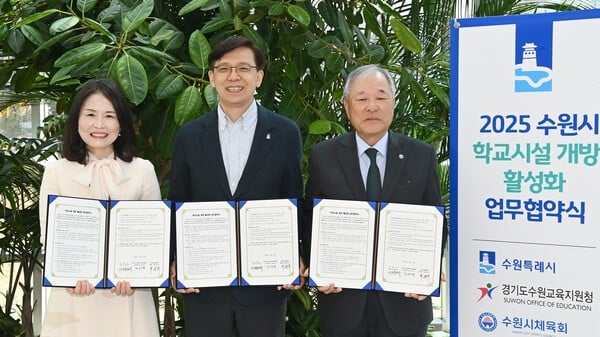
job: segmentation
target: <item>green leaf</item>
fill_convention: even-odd
[[[420,53],[422,50],[422,46],[420,42],[416,36],[399,20],[393,17],[390,21],[391,25],[396,37],[403,46],[410,51],[416,53]]]
[[[373,6],[366,2],[362,12],[365,21],[366,27],[373,32],[377,36],[379,41],[383,43],[387,44],[387,38],[381,27],[380,23],[377,19],[377,10]]]
[[[193,0],[189,2],[186,5],[180,9],[178,13],[179,16],[183,16],[195,10],[204,6],[208,3],[208,0]]]
[[[261,35],[257,33],[257,32],[246,25],[243,25],[242,30],[242,35],[251,40],[259,46],[263,51],[266,55],[269,55],[269,46],[261,36]]]
[[[37,46],[39,46],[43,44],[46,40],[46,38],[40,31],[33,27],[28,25],[25,25],[20,28],[23,33],[24,36],[30,41]]]
[[[129,100],[136,105],[142,102],[147,94],[148,88],[148,84],[147,75],[144,68],[140,62],[130,55],[124,54],[118,60],[116,64],[116,70],[117,80],[120,84]]]
[[[447,90],[445,90],[438,85],[434,80],[428,77],[425,78],[425,79],[427,86],[434,94],[443,104],[445,107],[449,107],[450,103],[449,96],[448,98]]]
[[[69,66],[61,68],[52,76],[49,83],[52,85],[67,79],[71,78],[70,72],[74,67],[74,65],[70,66]]]
[[[203,25],[201,29],[200,29],[202,33],[208,33],[221,30],[223,28],[231,24],[231,20],[226,20],[219,17],[215,17],[207,23]]]
[[[271,16],[278,16],[282,14],[285,9],[285,6],[283,2],[275,2],[269,7],[268,11],[268,15]]]
[[[288,14],[301,24],[306,27],[310,25],[311,20],[310,15],[301,7],[297,5],[291,5],[287,6],[287,10]]]
[[[383,60],[386,54],[385,48],[380,45],[370,45],[369,48],[368,54],[366,55],[369,63],[378,63]]]
[[[83,18],[83,22],[88,25],[93,29],[105,36],[109,37],[112,41],[116,41],[116,36],[112,33],[103,25],[96,21],[88,18]]]
[[[284,72],[287,77],[291,80],[295,80],[300,77],[300,75],[298,70],[296,66],[296,63],[292,62],[287,62],[284,66],[285,71]]]
[[[58,20],[52,23],[49,29],[49,34],[54,35],[58,33],[63,32],[71,28],[77,24],[79,22],[79,18],[75,16],[68,16],[70,17],[65,17]]]
[[[241,19],[237,16],[236,15],[233,19],[233,25],[235,30],[237,31],[241,30],[244,26],[244,24]]]
[[[342,36],[344,40],[348,46],[354,45],[353,35],[349,25],[346,19],[346,17],[342,12],[338,12],[337,19],[337,27],[341,33]]]
[[[205,85],[203,92],[204,96],[204,97],[209,107],[212,109],[216,108],[218,101],[218,97],[215,89],[209,84]]]
[[[325,65],[328,70],[334,73],[339,73],[344,66],[344,62],[345,60],[341,53],[330,53],[325,59]]]
[[[97,0],[77,0],[77,5],[76,5],[80,12],[85,13],[91,11],[95,6],[97,2]]]
[[[120,16],[121,12],[121,2],[119,1],[110,1],[110,5],[99,13],[95,21],[102,22],[114,21],[116,22]]]
[[[59,12],[59,10],[57,9],[51,9],[38,13],[36,13],[27,17],[16,24],[15,27],[19,28],[20,27],[37,21],[55,13]]]
[[[176,27],[168,22],[164,20],[156,18],[148,26],[148,30],[151,37],[151,41],[152,45],[156,46],[160,44],[164,42],[163,51],[179,49],[183,45],[185,41],[185,37],[183,33]]]
[[[111,77],[116,78],[116,75],[114,75],[114,70],[116,67],[116,63],[118,59],[114,57],[110,59],[109,59],[101,66],[99,68],[97,72],[97,77],[100,78],[107,78]]]
[[[232,2],[228,0],[217,0],[213,2],[218,2],[219,12],[222,17],[229,20],[233,19],[233,13],[230,2]]]
[[[324,41],[320,40],[314,40],[310,45],[308,49],[308,54],[313,57],[318,58],[324,58],[330,54],[331,53],[331,49],[329,47]]]
[[[180,31],[176,31],[169,40],[166,41],[164,45],[164,49],[165,51],[172,50],[176,50],[180,49],[183,45],[185,41],[185,35]]]
[[[140,25],[149,17],[153,10],[154,6],[154,0],[144,0],[142,3],[129,12],[125,14],[122,20],[122,28],[124,32],[130,32],[136,29]]]
[[[12,69],[6,68],[0,68],[0,86],[4,86],[8,81],[12,75],[13,73]]]
[[[329,3],[329,2],[324,1],[320,1],[317,8],[318,8],[318,12],[328,26],[333,27],[335,27],[335,19],[336,13]]]
[[[81,77],[87,74],[95,76],[101,66],[105,60],[106,55],[102,54],[97,57],[91,59],[86,62],[75,66],[71,71],[71,76],[75,78]]]
[[[176,101],[175,108],[175,121],[177,125],[182,125],[191,120],[196,116],[201,109],[202,105],[202,97],[198,89],[194,86],[189,86],[179,95]]]
[[[89,41],[93,39],[96,34],[94,31],[88,31],[81,35],[80,36],[80,40],[81,44],[87,43]]]
[[[309,134],[316,135],[326,134],[330,132],[331,130],[331,122],[327,120],[314,120],[309,126]]]
[[[184,89],[186,84],[184,80],[179,76],[174,74],[170,74],[161,80],[158,85],[156,89],[156,97],[159,99],[165,99],[176,95]]]
[[[177,59],[170,54],[149,47],[139,46],[134,46],[130,48],[145,55],[160,59],[170,63],[177,63]]]
[[[309,310],[311,307],[313,302],[312,298],[307,290],[307,288],[303,288],[296,291],[294,291],[293,294],[295,296],[301,301],[302,305],[305,310]]]
[[[429,104],[429,99],[426,93],[419,82],[407,68],[403,68],[400,75],[402,80],[406,82],[411,89],[411,93],[420,103],[425,104]]]
[[[152,45],[156,46],[163,41],[168,41],[172,39],[173,37],[177,32],[177,31],[166,28],[164,29],[160,29],[157,33],[153,34],[150,41]]]
[[[5,40],[7,36],[9,31],[7,23],[0,23],[0,40]]]
[[[12,30],[8,33],[8,37],[7,41],[9,46],[14,52],[18,54],[23,50],[25,43],[25,38],[23,34],[20,29],[14,29],[16,30]]]
[[[15,92],[19,93],[20,92],[24,92],[30,90],[35,82],[35,80],[41,70],[34,64],[33,64],[28,67],[16,70],[12,79],[12,82],[15,88]]]
[[[103,53],[106,47],[105,43],[89,43],[76,48],[70,50],[66,52],[62,55],[54,62],[54,66],[59,68],[75,64],[80,64],[98,56]]]
[[[204,35],[198,30],[195,30],[191,35],[189,41],[189,54],[191,59],[194,64],[203,70],[207,70],[209,66],[208,61],[208,56],[211,51],[211,47],[208,41]]]

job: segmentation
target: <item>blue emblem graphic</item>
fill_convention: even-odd
[[[527,23],[522,23],[517,25],[516,43],[515,50],[515,92],[552,92],[552,28],[551,24],[540,29],[540,23],[536,21],[535,28]]]
[[[496,266],[495,252],[489,251],[480,251],[479,254],[479,270],[481,274],[485,274],[492,275],[496,274],[495,264]]]
[[[495,330],[497,326],[497,320],[495,316],[491,313],[487,312],[483,312],[478,318],[478,322],[481,329],[486,332],[490,332]]]

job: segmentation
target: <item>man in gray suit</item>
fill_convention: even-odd
[[[302,142],[299,129],[294,122],[263,107],[254,100],[254,93],[263,80],[266,59],[262,51],[250,41],[242,37],[234,36],[224,40],[215,47],[208,57],[210,82],[218,94],[219,103],[217,108],[182,127],[175,140],[168,198],[173,201],[217,201],[298,198],[302,197]],[[231,337],[235,331],[239,337],[284,337],[287,299],[290,293],[284,286],[252,286],[248,287],[219,287],[183,290],[186,337]],[[290,285],[284,285],[289,289],[296,289]]]
[[[304,262],[309,260],[312,211],[311,205],[314,198],[381,201],[410,204],[441,205],[436,153],[431,146],[421,141],[388,130],[394,116],[395,94],[393,79],[388,71],[375,65],[366,65],[358,68],[349,74],[344,90],[343,104],[354,131],[318,144],[313,147],[309,159],[309,174],[306,190],[303,237]],[[331,284],[319,288],[318,299],[318,310],[324,337],[424,337],[433,315],[430,297],[417,294],[342,289]],[[377,166],[373,166],[378,179],[374,194],[367,195],[367,177],[371,161],[368,152],[372,152]],[[445,227],[444,236],[448,234]]]

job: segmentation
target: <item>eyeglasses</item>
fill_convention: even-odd
[[[257,69],[257,67],[256,66],[252,66],[248,64],[240,64],[237,66],[233,66],[226,64],[223,64],[216,66],[212,69],[215,73],[222,74],[230,74],[234,68],[238,74],[245,74],[249,73],[252,69]]]

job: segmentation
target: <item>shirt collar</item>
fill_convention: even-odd
[[[254,99],[248,108],[242,115],[239,120],[235,122],[236,123],[241,123],[241,125],[244,130],[248,130],[257,120],[258,110],[257,105]],[[221,131],[225,129],[226,126],[230,124],[234,124],[231,120],[223,110],[219,103],[217,110],[219,128]]]
[[[387,131],[384,136],[373,146],[368,145],[356,132],[355,134],[357,145],[358,154],[361,155],[367,149],[372,147],[376,149],[379,153],[385,157],[387,153],[387,150],[389,134]]]

